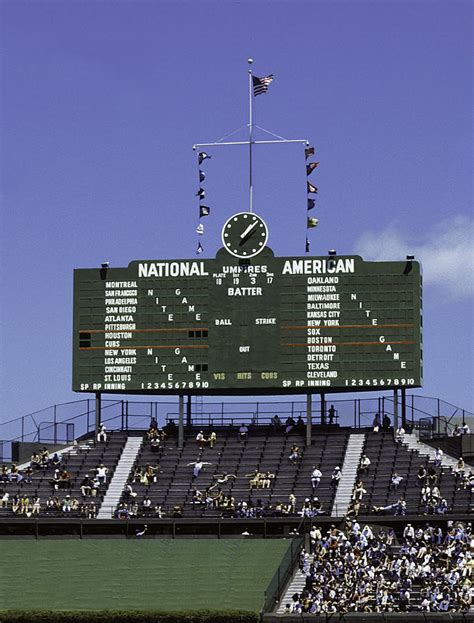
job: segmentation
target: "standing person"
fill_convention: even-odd
[[[328,410],[329,425],[333,425],[335,422],[335,409],[333,404],[332,403],[330,407]]]
[[[217,442],[217,434],[213,431],[211,431],[211,432],[208,439],[209,445],[211,449],[214,448],[214,447]]]
[[[201,429],[196,436],[196,440],[198,447],[202,450],[206,441],[203,431]]]
[[[438,447],[435,453],[435,465],[436,467],[440,467],[441,465],[444,453],[441,448]]]
[[[378,413],[376,413],[374,417],[373,424],[373,431],[374,433],[378,433],[380,431],[381,421],[380,414]]]

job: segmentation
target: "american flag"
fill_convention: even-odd
[[[273,74],[264,77],[260,77],[252,76],[254,96],[256,96],[267,92],[270,84],[273,80]]]

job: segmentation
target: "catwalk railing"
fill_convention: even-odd
[[[58,404],[0,424],[0,462],[9,462],[12,456],[12,443],[17,442],[35,442],[47,445],[67,444],[92,432],[95,426],[95,399],[85,399],[72,402]],[[271,401],[233,401],[205,402],[199,397],[193,397],[186,406],[185,420],[198,427],[240,426],[242,422],[254,425],[268,425],[274,416],[278,415],[283,422],[290,416],[296,420],[300,417],[306,422],[307,405],[305,400]],[[353,428],[366,428],[371,426],[376,413],[388,415],[393,423],[395,408],[393,394],[368,398],[338,399],[326,398],[322,408],[320,395],[313,395],[311,408],[313,424],[331,423]],[[148,428],[152,419],[161,427],[171,420],[177,422],[179,412],[178,399],[170,401],[102,400],[100,418],[108,430],[143,430]],[[474,414],[439,399],[414,395],[407,395],[405,410],[407,426],[422,429],[425,437],[430,434],[450,434],[454,426],[466,423],[474,430]],[[399,419],[402,415],[400,402],[398,408]],[[332,422],[330,416],[332,405],[334,409]]]

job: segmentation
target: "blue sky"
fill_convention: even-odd
[[[214,141],[248,122],[247,57],[253,57],[255,75],[275,74],[269,93],[255,100],[255,123],[288,138],[308,138],[316,147],[320,166],[312,178],[319,189],[318,228],[311,231],[312,253],[360,253],[366,260],[398,260],[413,252],[423,263],[425,387],[416,393],[438,397],[473,411],[473,292],[474,288],[472,161],[472,3],[456,1],[366,2],[274,2],[260,1],[146,2],[2,1],[1,6],[1,263],[1,420],[10,419],[55,403],[80,398],[71,392],[72,276],[75,267],[95,267],[105,260],[122,267],[134,259],[193,258],[197,242],[197,169],[193,143]],[[269,223],[271,247],[278,256],[304,253],[306,206],[304,159],[300,145],[256,147],[254,207]],[[248,157],[244,147],[216,149],[206,168],[207,203],[212,207],[203,238],[204,257],[213,257],[220,244],[220,228],[228,216],[247,207]]]

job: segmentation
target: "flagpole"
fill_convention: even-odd
[[[253,96],[252,71],[251,66],[254,60],[250,58],[248,59],[249,69],[248,71],[249,75],[249,211],[253,213],[253,190],[252,167],[252,149],[253,127]]]

